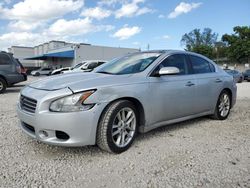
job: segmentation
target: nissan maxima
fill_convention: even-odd
[[[236,101],[236,94],[237,88],[232,76],[229,75],[212,61],[204,56],[194,53],[182,51],[169,51],[150,51],[133,53],[106,63],[102,65],[90,73],[77,73],[54,76],[37,81],[25,87],[21,91],[17,106],[17,112],[20,119],[21,129],[28,135],[42,142],[49,144],[63,146],[78,146],[93,145],[97,144],[102,149],[114,153],[121,153],[128,149],[132,144],[138,133],[144,133],[158,127],[202,116],[210,116],[218,120],[225,120],[229,114]]]

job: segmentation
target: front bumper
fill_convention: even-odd
[[[50,112],[48,107],[51,100],[47,100],[49,94],[44,93],[53,93],[46,91],[36,90],[36,96],[45,95],[42,99],[38,100],[36,110],[33,114],[26,111],[22,110],[19,104],[17,106],[17,113],[20,120],[21,129],[28,135],[40,141],[48,144],[64,146],[75,146],[94,145],[96,142],[96,131],[98,123],[99,118],[102,112],[106,105],[105,103],[100,104],[96,104],[93,108],[87,111],[64,113]],[[61,132],[66,133],[69,137],[68,139],[64,139],[58,138],[57,132]],[[24,91],[22,94],[26,96]]]

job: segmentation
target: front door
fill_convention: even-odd
[[[191,115],[195,113],[196,106],[195,101],[195,95],[196,79],[194,74],[190,74],[190,70],[187,57],[183,54],[176,54],[168,57],[160,63],[149,78],[150,80],[150,90],[152,97],[150,102],[152,103],[151,110],[152,110],[151,117],[151,122],[148,124],[153,124],[169,120],[171,120]],[[177,75],[154,76],[156,72],[163,67],[177,67],[181,72]]]

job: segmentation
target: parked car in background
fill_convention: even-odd
[[[79,72],[90,72],[97,67],[103,64],[104,62],[105,64],[105,61],[93,60],[88,60],[90,61],[85,61],[76,65],[73,69],[66,71],[62,71],[62,73],[66,73]]]
[[[97,144],[100,148],[109,152],[120,153],[128,149],[133,142],[138,132],[146,132],[161,126],[186,120],[202,116],[212,115],[212,117],[218,120],[225,120],[229,114],[236,101],[236,95],[237,87],[231,76],[221,69],[211,60],[201,55],[194,53],[182,51],[150,51],[133,53],[107,63],[91,72],[85,73],[65,74],[59,75],[50,79],[44,79],[31,84],[22,89],[17,107],[18,115],[21,121],[21,129],[28,135],[42,142],[49,144],[65,146],[74,146],[93,145]]]
[[[48,67],[46,68],[47,67],[43,67],[37,70],[32,71],[31,74],[31,75],[35,76],[46,75],[50,75],[53,70],[53,69]]]
[[[67,71],[73,69],[70,67],[64,67],[62,68],[56,69],[51,72],[51,75],[55,75],[63,73],[61,72],[63,71]]]
[[[14,84],[27,80],[27,76],[25,72],[25,70],[20,62],[15,59],[12,54],[5,52],[0,52],[0,94],[4,92],[5,92],[6,88],[13,85]]]
[[[244,79],[244,77],[242,73],[237,70],[225,69],[224,69],[228,74],[232,75],[236,83],[241,83]]]
[[[243,72],[244,80],[250,81],[250,69],[248,69]]]

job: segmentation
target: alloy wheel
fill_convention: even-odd
[[[222,117],[226,117],[228,114],[230,110],[230,99],[228,95],[228,94],[225,93],[221,95],[219,104],[218,108],[219,112]]]
[[[112,127],[112,139],[116,146],[120,147],[124,147],[128,145],[130,143],[134,136],[136,127],[136,116],[134,112],[131,108],[127,107],[125,107],[118,112],[114,120]]]
[[[3,88],[4,87],[2,82],[0,82],[0,92]]]

